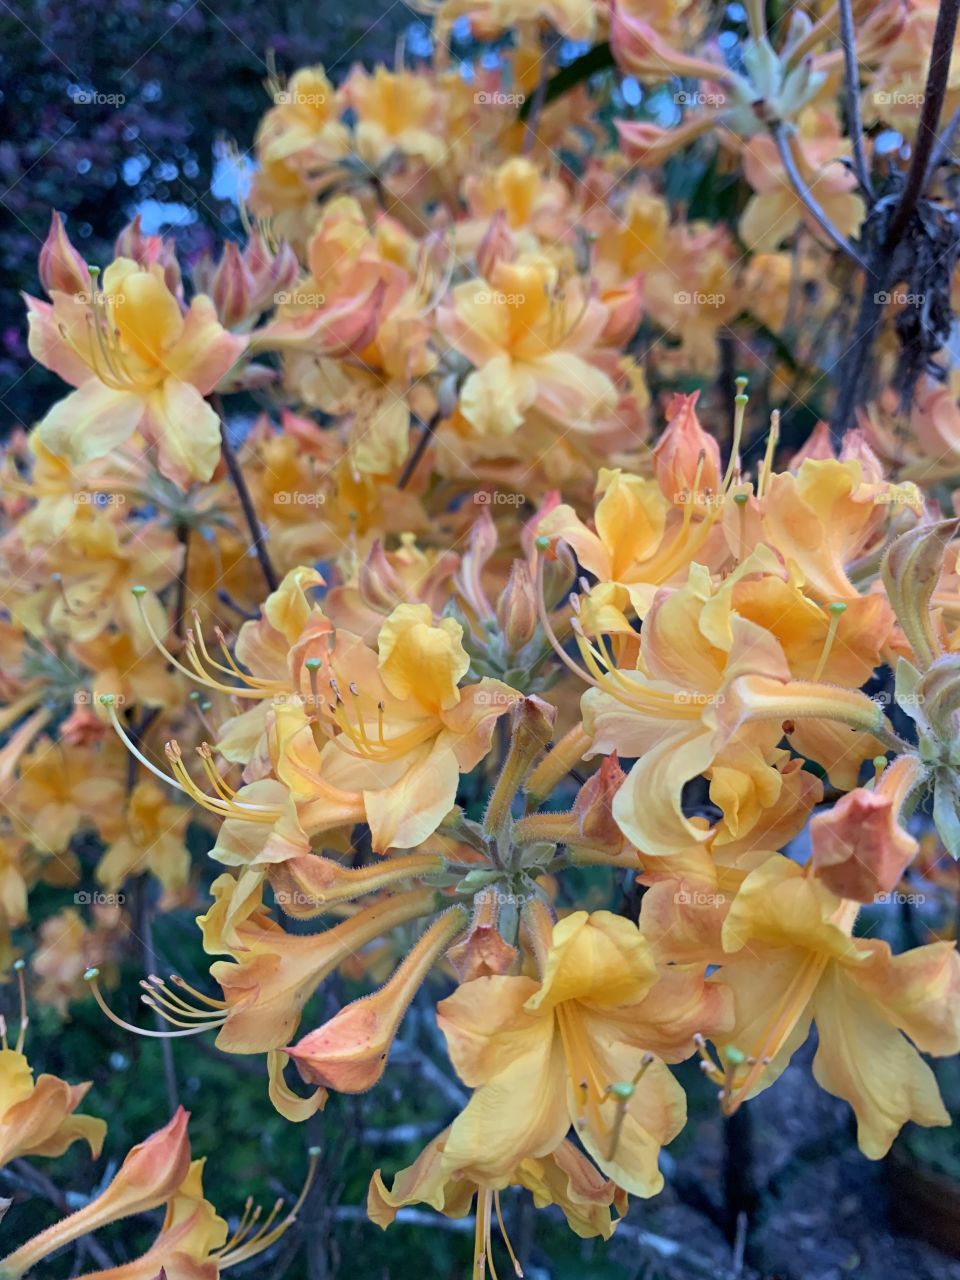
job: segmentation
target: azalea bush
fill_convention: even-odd
[[[41,296],[25,297],[29,352],[62,386],[30,431],[13,430],[3,450],[0,903],[0,1179],[0,1277],[197,1280],[286,1274],[303,1248],[311,1277],[338,1273],[337,1253],[317,1261],[316,1224],[363,1219],[389,1231],[368,1269],[403,1274],[390,1240],[403,1223],[466,1222],[449,1273],[522,1275],[539,1219],[608,1242],[637,1201],[656,1197],[697,1085],[735,1145],[741,1120],[815,1035],[814,1082],[848,1106],[862,1155],[882,1160],[904,1126],[949,1126],[934,1061],[960,1051],[955,861],[960,855],[960,530],[950,484],[960,467],[952,292],[957,256],[954,51],[958,3],[689,6],[583,0],[529,7],[444,0],[431,9],[432,50],[330,79],[320,65],[270,73],[251,163],[237,163],[240,237],[192,255],[133,219],[105,262],[88,262],[57,211],[38,257]],[[233,1097],[258,1118],[277,1171],[244,1165],[265,1205],[214,1169]],[[362,1163],[359,1139],[387,1118],[416,1148],[405,1162]],[[740,1267],[753,1229],[750,1199],[731,1203]],[[136,1061],[144,1093],[107,1082]]]

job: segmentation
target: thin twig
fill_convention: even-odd
[[[251,496],[229,436],[222,398],[216,394],[210,399],[219,417],[222,453],[233,484],[238,496],[261,570],[270,592],[277,590],[279,582],[265,545],[262,525],[257,516]]]
[[[438,411],[427,424],[421,424],[421,434],[401,473],[397,486],[401,490],[407,486],[418,464],[422,458],[440,420],[440,415]]]
[[[782,121],[778,121],[770,125],[772,135],[777,146],[784,169],[795,192],[815,221],[834,243],[840,249],[864,271],[869,271],[868,266],[853,246],[834,225],[806,184],[797,166],[786,130]]]
[[[847,121],[852,144],[854,170],[861,188],[872,204],[874,195],[866,154],[864,133],[860,105],[860,83],[851,0],[839,0],[839,12],[844,56]]]
[[[901,197],[888,227],[885,247],[888,252],[899,243],[913,214],[924,187],[946,93],[948,76],[960,12],[960,0],[940,0],[927,75],[922,108],[909,169]]]

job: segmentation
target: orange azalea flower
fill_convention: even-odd
[[[247,343],[220,327],[212,301],[202,295],[195,298],[186,314],[165,281],[162,267],[157,263],[145,268],[128,258],[119,257],[104,271],[102,282],[94,274],[87,289],[70,293],[53,290],[51,305],[30,298],[30,350],[33,357],[78,389],[50,409],[39,428],[41,440],[49,450],[79,465],[106,455],[138,433],[157,449],[158,465],[162,473],[183,487],[192,479],[209,480],[220,457],[220,420],[204,399],[239,360]]]
[[[723,945],[728,957],[713,980],[732,988],[736,1018],[732,1030],[716,1038],[723,1059],[730,1064],[723,1085],[723,1105],[728,1112],[775,1081],[806,1038],[812,1019],[817,1024],[819,1043],[813,1069],[817,1083],[855,1108],[860,1149],[873,1160],[884,1156],[903,1124],[910,1120],[922,1125],[949,1125],[933,1073],[916,1050],[944,1056],[960,1051],[960,1006],[957,1001],[960,959],[952,943],[934,943],[894,956],[885,942],[850,936],[859,906],[835,897],[819,880],[785,857],[776,855],[747,876],[723,924]]]
[[[507,1185],[522,1159],[544,1157],[555,1151],[572,1125],[599,1168],[628,1192],[650,1197],[664,1185],[657,1163],[659,1149],[682,1129],[686,1111],[683,1092],[663,1063],[682,1060],[692,1051],[694,1032],[727,1016],[719,987],[709,995],[698,972],[675,970],[658,974],[645,940],[633,923],[606,912],[575,912],[555,925],[543,955],[543,979],[489,976],[465,984],[438,1006],[439,1018],[456,1071],[476,1092],[451,1127],[442,1156],[444,1170],[464,1169],[498,1187]]]

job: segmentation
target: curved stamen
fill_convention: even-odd
[[[87,970],[84,975],[84,980],[89,983],[93,995],[102,1012],[115,1024],[135,1035],[151,1038],[177,1038],[201,1033],[221,1027],[228,1017],[227,1012],[202,1024],[184,1029],[169,1031],[159,1031],[135,1026],[115,1014],[106,1003],[99,986],[99,969],[93,968]],[[162,1014],[162,1010],[156,1005],[152,1005],[155,1011]]]

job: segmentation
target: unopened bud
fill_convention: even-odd
[[[39,256],[38,270],[41,282],[48,295],[55,290],[70,294],[86,292],[91,288],[90,273],[84,260],[71,242],[59,214],[55,210],[51,216],[50,229]]]
[[[515,559],[512,564],[506,587],[497,604],[497,617],[509,652],[516,654],[534,637],[538,622],[538,615],[535,586],[526,561]]]

